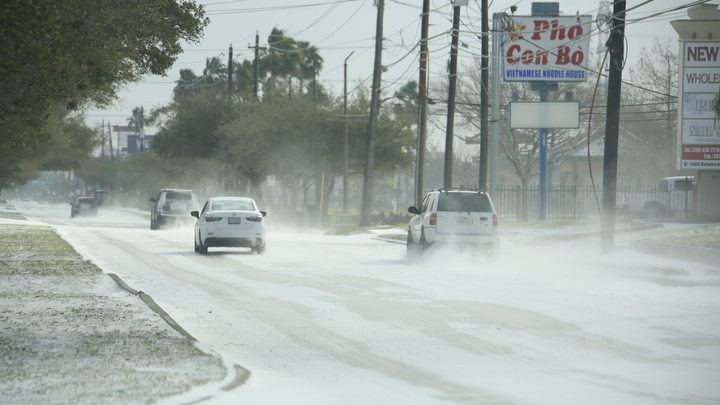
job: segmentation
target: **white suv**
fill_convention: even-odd
[[[189,222],[189,212],[200,209],[197,196],[192,190],[178,189],[162,189],[158,194],[156,198],[149,199],[153,204],[151,208],[150,230],[156,230],[171,222]]]
[[[496,211],[490,196],[483,191],[437,189],[430,192],[425,195],[419,207],[411,207],[407,210],[414,215],[409,224],[407,238],[407,244],[408,254],[425,251],[434,245],[446,244],[463,245],[469,245],[480,249],[491,257],[495,255],[499,246],[498,227],[498,219]]]

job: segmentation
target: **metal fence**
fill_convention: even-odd
[[[693,191],[670,191],[654,186],[617,186],[616,204],[620,217],[664,218],[673,216],[688,217],[693,216]],[[547,221],[599,219],[601,214],[603,187],[581,186],[550,186],[547,190]],[[501,220],[522,222],[541,220],[537,202],[541,191],[538,186],[523,188],[519,186],[498,186],[492,196],[496,209]]]

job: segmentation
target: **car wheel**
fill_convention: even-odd
[[[487,246],[487,250],[486,255],[488,261],[490,262],[494,262],[498,259],[499,255],[499,243],[497,243]]]
[[[200,250],[200,248],[197,241],[197,235],[194,239],[194,250],[195,252],[199,252]]]
[[[422,229],[421,232],[420,242],[419,243],[421,252],[426,252],[430,249],[431,245],[426,239],[425,236],[424,229]]]
[[[258,254],[263,254],[265,251],[265,245],[264,243],[261,245],[259,245],[255,248],[254,249],[257,253]]]
[[[199,238],[199,241],[198,252],[203,255],[208,253],[208,247],[205,245],[203,243],[201,238]]]
[[[414,257],[418,252],[419,248],[418,244],[414,239],[410,230],[408,230],[406,243],[406,247],[407,255],[410,257]]]

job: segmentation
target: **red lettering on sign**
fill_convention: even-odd
[[[562,46],[558,48],[556,64],[559,65],[564,65],[568,64],[570,60],[569,56],[570,48],[566,46]]]
[[[584,61],[584,55],[582,50],[578,50],[570,54],[571,49],[567,46],[562,46],[558,48],[556,63],[558,65],[566,65],[572,62],[572,64],[579,65]]]
[[[533,51],[529,50],[527,50],[523,52],[522,57],[522,63],[526,65],[532,64],[533,63],[534,55]]]
[[[583,34],[583,30],[581,25],[575,25],[577,26],[573,26],[569,29],[568,36],[569,39],[573,39]]]
[[[550,30],[550,40],[558,40],[573,39],[583,34],[583,30],[581,25],[576,25],[569,28],[569,29],[563,26],[560,26],[558,20],[547,21],[543,20],[535,20],[533,34],[530,40],[541,40],[543,32]]]
[[[534,32],[531,38],[533,40],[540,40],[541,38],[541,34],[549,29],[550,29],[550,24],[548,21],[540,20],[535,20],[534,23]]]
[[[718,61],[718,47],[700,46],[696,47],[688,47],[687,57],[687,61],[702,61],[700,62],[709,61]]]
[[[507,62],[512,65],[516,64],[519,62],[519,58],[517,58],[513,57],[514,53],[521,50],[521,47],[518,45],[513,45],[509,47],[506,57],[507,57]]]
[[[564,40],[565,38],[565,29],[566,28],[562,27],[559,28],[559,21],[555,20],[551,22],[552,29],[551,34],[551,40]]]

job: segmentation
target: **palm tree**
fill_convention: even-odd
[[[202,76],[198,76],[190,69],[180,69],[180,79],[176,81],[176,86],[173,91],[173,97],[175,98],[193,95],[201,89],[227,83],[227,68],[223,63],[219,57],[206,58],[206,65]]]
[[[195,93],[197,83],[199,82],[199,78],[194,73],[191,69],[180,69],[180,78],[176,81],[176,85],[173,91],[173,98],[175,99],[191,95]]]
[[[299,72],[298,77],[300,81],[301,92],[304,85],[304,79],[312,79],[314,80],[318,72],[322,69],[324,60],[319,54],[317,47],[310,45],[310,43],[306,41],[299,41],[297,44],[299,55]],[[315,90],[315,85],[313,85],[313,89]]]
[[[268,49],[265,56],[260,62],[262,71],[270,75],[267,82],[267,94],[269,100],[278,78],[285,78],[292,75],[297,69],[297,60],[299,59],[297,51],[297,42],[291,38],[286,36],[284,31],[274,27],[268,39]]]

